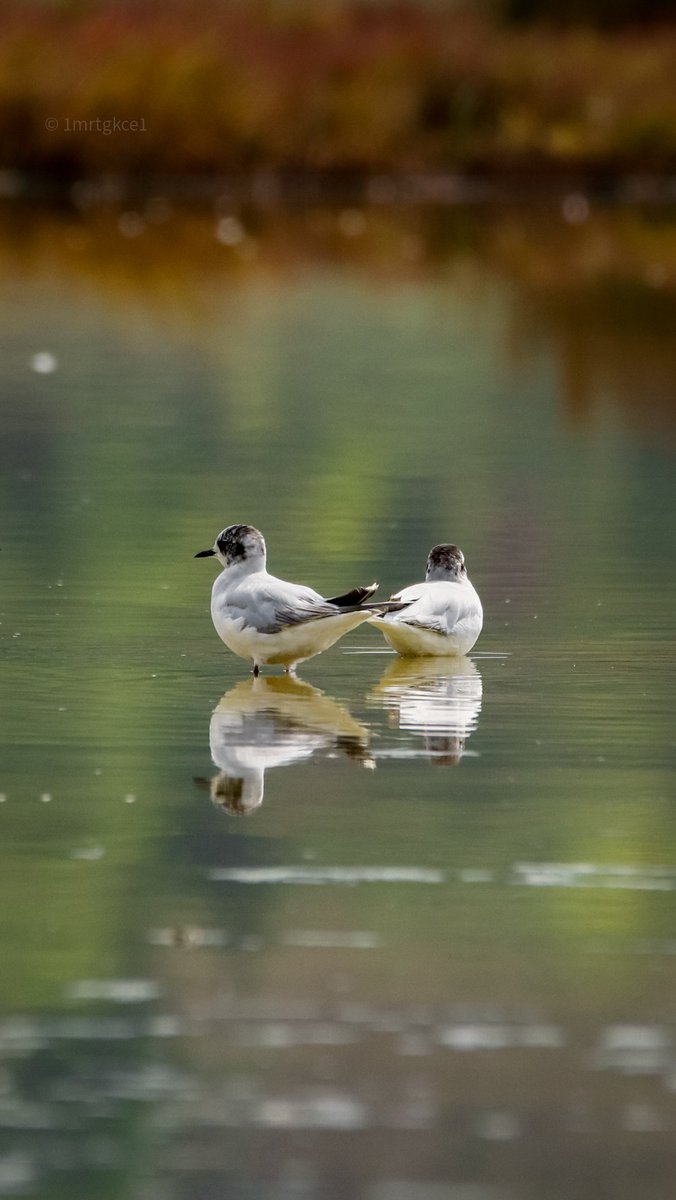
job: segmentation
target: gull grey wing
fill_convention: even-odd
[[[321,602],[305,605],[288,605],[282,604],[275,608],[275,615],[276,627],[272,629],[266,629],[265,632],[278,632],[281,628],[310,622],[322,618],[333,616],[338,616],[347,612],[360,610],[361,605],[355,605],[347,607],[338,607],[328,602]]]
[[[346,609],[337,607],[325,600],[311,588],[295,584],[269,576],[266,587],[258,586],[255,594],[250,597],[250,608],[256,608],[255,625],[259,632],[272,634],[280,632],[284,628],[344,613]]]
[[[415,616],[409,618],[402,615],[399,619],[401,623],[445,636],[447,635],[448,630],[439,620],[434,617]]]
[[[407,596],[406,591],[402,594],[402,599],[410,599],[408,610],[395,615],[394,620],[407,625],[442,635],[448,635],[459,619],[465,614],[467,606],[465,597],[453,589],[453,585],[433,583],[427,586],[417,598],[412,588],[413,594]]]
[[[330,616],[336,616],[345,611],[326,602],[320,595],[309,588],[269,577],[265,584],[256,579],[252,587],[248,581],[228,593],[227,602],[223,607],[224,614],[233,621],[241,620],[242,626],[263,634],[276,634],[286,627]]]

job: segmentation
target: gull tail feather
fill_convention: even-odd
[[[367,586],[354,588],[348,592],[336,597],[326,599],[326,603],[334,605],[347,611],[362,607],[370,607],[363,604],[368,599],[376,592],[378,586],[377,582]]]
[[[365,604],[361,607],[371,610],[375,613],[385,614],[396,613],[410,606],[411,602],[391,601],[384,601],[371,604]]]

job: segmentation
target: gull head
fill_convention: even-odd
[[[461,550],[453,544],[440,544],[433,547],[430,551],[427,559],[426,572],[426,582],[442,581],[460,582],[467,578],[464,556]]]
[[[212,547],[197,553],[194,557],[203,557],[216,556],[224,568],[245,563],[251,567],[265,568],[266,548],[263,536],[255,527],[238,524],[227,527],[219,533]]]
[[[211,780],[210,789],[212,803],[218,808],[233,815],[240,816],[247,815],[262,804],[264,793],[264,770],[247,772],[245,776],[234,776],[221,772]]]

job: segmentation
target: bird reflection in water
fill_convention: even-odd
[[[463,755],[466,741],[476,727],[481,708],[482,682],[480,673],[474,662],[464,656],[453,658],[396,659],[386,671],[374,690],[373,696],[388,710],[390,724],[404,731],[424,735],[425,751],[434,766],[456,766]]]
[[[311,685],[292,676],[260,676],[239,683],[222,697],[211,717],[209,736],[212,759],[219,772],[209,780],[195,781],[208,786],[213,803],[231,814],[244,815],[259,807],[263,800],[266,769],[284,766],[307,759],[319,752],[329,755],[341,752],[364,767],[372,768],[375,764],[368,751],[369,731],[354,720],[348,710]]]

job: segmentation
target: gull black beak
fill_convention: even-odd
[[[197,553],[193,556],[196,558],[214,556],[215,552],[213,548],[210,548]]]

